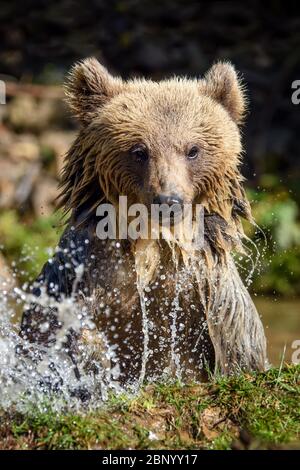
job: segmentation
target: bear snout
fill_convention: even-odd
[[[157,205],[166,204],[169,206],[177,205],[182,206],[183,206],[183,199],[177,195],[166,195],[160,194],[153,197],[153,204],[159,204]]]

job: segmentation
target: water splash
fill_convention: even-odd
[[[171,313],[172,320],[171,327],[171,358],[172,364],[175,368],[175,375],[178,380],[181,380],[182,374],[180,363],[180,357],[177,350],[177,338],[179,333],[177,323],[178,312],[180,311],[179,297],[180,289],[179,282],[176,282],[175,292],[175,296],[173,301]]]
[[[138,283],[138,288],[140,300],[140,304],[142,313],[142,324],[143,344],[143,348],[141,368],[140,376],[138,382],[140,387],[144,383],[146,372],[147,362],[150,354],[149,347],[149,327],[147,311],[146,303],[147,299],[144,291]]]
[[[38,298],[27,292],[25,288],[10,288],[4,284],[0,290],[0,406],[5,409],[14,408],[23,412],[32,404],[42,410],[46,399],[51,395],[51,407],[59,412],[68,409],[76,410],[90,408],[94,409],[102,405],[111,390],[117,393],[130,390],[120,383],[116,352],[117,345],[109,343],[105,336],[97,330],[89,314],[93,300],[88,298],[81,292],[81,301],[77,292],[84,273],[83,264],[79,264],[75,269],[75,277],[71,295],[57,300],[46,293],[45,289],[41,289],[41,294]],[[178,344],[182,326],[179,320],[181,311],[180,297],[190,278],[194,276],[200,286],[205,275],[198,261],[196,266],[192,265],[180,271],[175,262],[175,291],[173,299],[169,299],[167,294],[163,302],[168,302],[169,335],[171,364],[176,379],[181,380],[183,375],[181,360],[181,351]],[[47,347],[29,342],[18,335],[18,327],[14,322],[16,315],[16,309],[30,308],[33,302],[42,308],[55,311],[60,326],[55,335],[55,340]],[[148,283],[137,269],[137,286],[142,317],[142,342],[143,346],[139,379],[130,389],[133,393],[137,392],[148,376],[147,369],[148,362],[153,352],[150,348],[151,323],[149,319],[148,307],[151,301]],[[65,347],[67,336],[71,328],[76,334],[83,331],[88,340],[79,345],[81,359],[75,364]],[[207,323],[200,324],[199,316],[199,335],[192,352],[196,351],[198,344],[207,328]],[[40,326],[45,332],[51,327],[47,321]],[[101,360],[95,352],[101,342]],[[204,364],[206,359],[199,356],[199,361]],[[103,305],[103,313],[110,307]],[[165,281],[162,277],[157,282]],[[79,373],[74,373],[77,367]],[[147,262],[143,269],[147,269]],[[161,336],[161,341],[166,340]],[[198,292],[201,298],[202,292]]]
[[[88,314],[88,308],[81,305],[75,297],[75,292],[83,273],[83,266],[77,266],[72,296],[63,298],[58,302],[41,288],[41,294],[38,298],[20,288],[3,289],[3,283],[0,295],[0,310],[1,314],[0,327],[0,405],[2,409],[7,409],[12,407],[17,410],[23,412],[29,409],[31,405],[43,409],[45,401],[52,395],[51,408],[57,411],[61,411],[67,408],[77,410],[81,408],[88,399],[88,406],[95,408],[106,399],[109,390],[119,391],[116,368],[105,367],[100,370],[98,365],[97,374],[87,373],[86,368],[87,363],[92,366],[93,347],[92,342],[85,344],[81,351],[80,360],[76,365],[79,373],[74,373],[74,364],[64,345],[70,328],[74,331],[92,331],[96,328]],[[55,310],[60,327],[57,331],[53,342],[47,347],[35,343],[33,344],[18,335],[18,327],[15,323],[16,307],[24,309],[29,308],[32,303],[43,308]],[[102,343],[106,346],[101,349],[105,359],[101,364],[109,364],[114,357],[114,351],[109,346],[103,336]],[[45,332],[51,327],[47,321],[40,325],[41,332]]]

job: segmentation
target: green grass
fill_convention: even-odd
[[[66,413],[59,415],[53,412],[50,407],[48,412],[31,411],[27,415],[3,412],[1,416],[0,431],[0,448],[5,449],[153,449],[161,448],[172,449],[232,449],[300,448],[300,366],[286,365],[282,370],[272,369],[266,373],[246,374],[229,378],[218,378],[211,383],[198,385],[164,384],[148,385],[135,397],[123,396],[111,396],[101,410],[78,414]]]

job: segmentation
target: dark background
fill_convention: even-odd
[[[299,178],[299,153],[300,107],[291,103],[291,83],[300,77],[300,16],[290,2],[276,1],[269,2],[253,1],[248,3],[223,1],[213,2],[170,0],[155,1],[145,0],[92,0],[88,1],[62,0],[58,2],[41,1],[15,1],[1,2],[0,58],[1,72],[19,80],[39,82],[61,82],[66,71],[74,61],[93,54],[101,60],[113,71],[125,77],[136,75],[159,78],[175,74],[201,76],[217,58],[230,60],[243,75],[249,91],[250,112],[245,130],[245,139],[247,158],[244,172],[250,181],[259,182],[263,173],[276,172],[295,186],[295,178]]]

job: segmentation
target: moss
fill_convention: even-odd
[[[170,449],[217,449],[286,448],[290,445],[298,447],[300,428],[299,400],[300,396],[300,366],[287,365],[282,370],[272,369],[265,373],[245,374],[229,378],[218,378],[212,383],[183,385],[179,383],[148,385],[135,397],[123,396],[111,396],[106,404],[98,411],[74,414],[70,413],[58,415],[49,408],[48,412],[31,411],[27,415],[2,413],[0,428],[0,448],[63,449],[133,449],[165,448]]]

